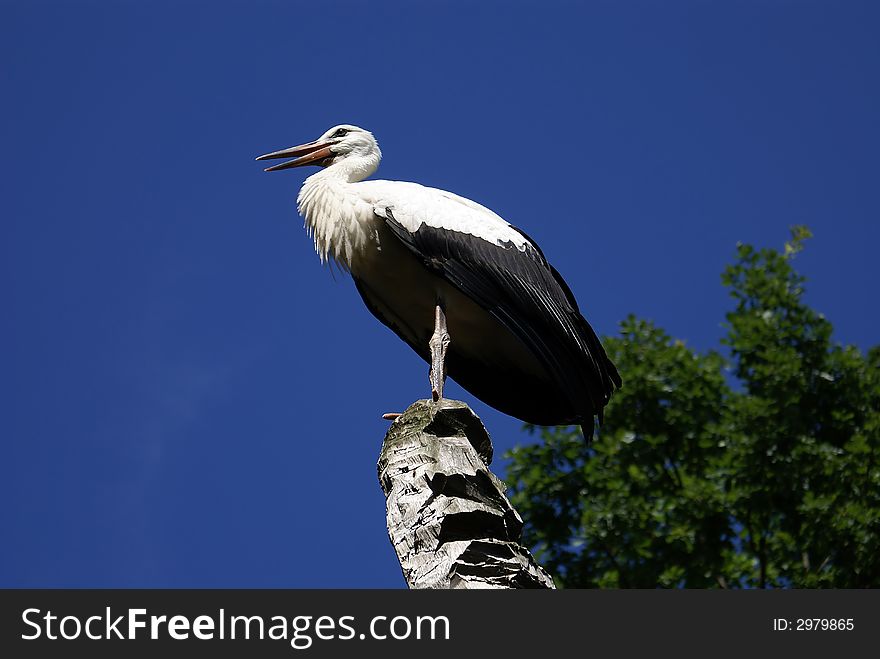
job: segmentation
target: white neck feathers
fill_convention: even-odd
[[[346,270],[350,270],[357,257],[371,240],[377,240],[372,205],[362,200],[354,185],[373,173],[378,166],[379,154],[365,156],[350,156],[342,159],[306,179],[297,198],[298,210],[305,220],[306,230],[312,238],[322,263],[331,258]]]

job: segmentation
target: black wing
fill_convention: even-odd
[[[592,435],[593,414],[600,416],[615,387],[620,387],[621,379],[592,328],[580,313],[572,292],[558,273],[547,261],[533,241],[520,232],[533,246],[522,251],[512,244],[498,245],[465,233],[435,228],[423,223],[414,234],[395,221],[392,208],[385,210],[385,220],[392,233],[432,270],[492,314],[542,360],[550,374],[567,394],[588,438]]]

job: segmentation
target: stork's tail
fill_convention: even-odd
[[[581,424],[581,428],[584,440],[588,445],[592,442],[594,438],[595,428],[595,420],[591,415],[588,420],[586,420]]]

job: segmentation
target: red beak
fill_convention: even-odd
[[[263,155],[256,158],[257,161],[293,157],[293,159],[288,161],[265,169],[266,172],[275,171],[312,164],[320,164],[323,160],[334,157],[329,142],[321,142],[316,141]]]

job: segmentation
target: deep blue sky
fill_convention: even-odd
[[[716,346],[728,301],[718,279],[738,241],[780,247],[791,223],[807,223],[816,235],[796,263],[809,279],[808,300],[834,322],[838,340],[865,348],[877,342],[880,226],[880,15],[874,2],[700,2],[484,3],[478,11],[463,4],[298,2],[196,2],[0,2],[2,285],[0,586],[401,586],[403,581],[387,538],[375,464],[387,423],[379,417],[427,395],[427,366],[365,310],[349,280],[321,267],[294,207],[305,170],[265,175],[253,156],[314,138],[334,123],[352,122],[374,131],[385,153],[379,177],[419,181],[477,199],[532,235],[567,279],[596,330],[609,335],[628,312],[649,318],[701,350]],[[527,438],[516,421],[496,413],[452,385],[450,395],[470,401],[492,431],[498,453]]]

